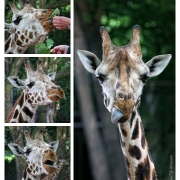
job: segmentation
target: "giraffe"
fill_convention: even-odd
[[[44,141],[43,136],[44,131],[41,128],[38,133],[36,135],[35,139],[31,139],[29,132],[25,129],[24,134],[26,141],[26,145],[23,150],[18,144],[13,143],[9,143],[8,145],[12,152],[17,156],[19,156],[26,160],[26,167],[25,169],[21,180],[40,180],[42,174],[46,174],[48,178],[48,180],[53,180],[56,178],[65,162],[67,161],[63,160],[60,160],[58,166],[56,165],[57,159],[56,151],[58,148],[59,141],[54,141],[48,144]],[[46,179],[46,176],[45,178],[42,179]]]
[[[101,62],[96,55],[91,52],[83,50],[78,50],[78,56],[86,70],[95,75],[102,87],[102,91],[104,98],[104,105],[111,114],[111,123],[117,123],[120,134],[120,142],[123,154],[128,180],[156,180],[157,178],[155,166],[148,149],[148,144],[145,135],[141,118],[137,110],[140,105],[141,97],[143,88],[148,78],[159,75],[165,68],[168,64],[172,56],[170,54],[160,55],[154,57],[146,63],[143,62],[142,57],[141,47],[139,42],[141,29],[139,25],[135,25],[132,32],[132,36],[129,43],[127,45],[119,47],[113,44],[107,31],[104,27],[100,27],[100,32],[102,39],[102,44],[103,56]]]
[[[5,23],[5,31],[9,32],[10,34],[9,38],[5,41],[5,53],[8,54],[21,54],[25,52],[27,48],[31,45],[35,45],[39,42],[43,42],[48,32],[52,31],[54,28],[53,24],[50,18],[51,14],[52,16],[53,9],[35,9],[31,4],[27,3],[25,3],[24,8],[20,10],[16,8],[16,6],[12,3],[10,3],[10,6],[13,13],[12,19],[12,23],[8,24],[9,23]]]
[[[17,77],[13,76],[11,76],[7,78],[13,86],[18,88],[22,88],[23,90],[21,94],[14,105],[8,116],[6,120],[6,123],[33,123],[34,121],[34,117],[36,110],[39,105],[47,105],[53,102],[56,102],[63,98],[64,99],[65,99],[65,95],[63,89],[62,91],[61,87],[56,85],[52,82],[55,78],[55,72],[51,73],[47,75],[43,72],[42,67],[42,62],[38,61],[37,65],[37,69],[35,72],[31,67],[29,61],[25,61],[24,63],[27,74],[27,78],[24,82]]]

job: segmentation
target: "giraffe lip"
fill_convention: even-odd
[[[114,124],[118,122],[124,115],[125,114],[118,109],[114,107],[113,107],[111,115],[111,122]]]
[[[62,98],[58,95],[56,94],[50,94],[52,95],[48,95],[48,98],[52,100],[54,102],[58,101]]]

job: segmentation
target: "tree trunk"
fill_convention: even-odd
[[[95,180],[111,180],[109,172],[108,165],[104,150],[101,137],[97,126],[97,119],[92,102],[92,99],[89,87],[89,80],[86,72],[76,54],[78,49],[87,49],[83,38],[84,36],[83,31],[80,26],[80,23],[78,18],[78,14],[75,7],[74,13],[75,21],[76,22],[75,29],[75,61],[75,82],[78,94],[79,101],[81,112],[81,114],[84,130],[85,135],[88,148],[89,157],[91,165],[92,173]]]
[[[24,136],[23,132],[23,128],[18,126],[9,126],[10,129],[12,134],[13,140],[13,142],[17,144],[21,147],[23,148],[24,146],[23,141],[24,143],[23,136]],[[15,160],[16,164],[17,179],[16,177],[17,180],[18,180],[22,178],[22,174],[25,168],[25,160],[23,161],[21,157],[16,156]]]

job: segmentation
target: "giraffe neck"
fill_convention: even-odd
[[[126,122],[122,123],[119,122],[118,125],[121,136],[121,144],[125,163],[127,172],[128,180],[138,180],[142,179],[147,180],[156,180],[156,174],[155,167],[150,154],[148,150],[148,145],[145,136],[144,130],[141,119],[136,109],[131,115],[131,116]]]
[[[31,173],[32,169],[28,168],[28,166],[26,163],[26,169],[25,169],[21,180],[40,180],[41,176],[42,175],[36,176],[32,175]]]
[[[17,100],[11,111],[8,116],[6,120],[6,123],[33,123],[34,121],[34,117],[37,107],[32,105],[30,100],[26,98],[25,93],[24,91],[23,91],[20,96]]]
[[[22,45],[20,41],[19,40],[15,40],[17,36],[15,33],[12,33],[8,39],[6,40],[5,45],[5,53],[8,54],[23,54],[29,46],[30,45],[26,46],[28,45]],[[19,42],[19,46],[18,44]]]

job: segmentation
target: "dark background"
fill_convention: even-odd
[[[85,70],[77,56],[77,50],[87,50],[93,52],[101,59],[102,53],[102,42],[99,31],[100,26],[105,26],[109,33],[114,44],[120,46],[125,45],[129,42],[131,35],[133,26],[137,24],[141,25],[141,44],[144,62],[146,62],[156,55],[165,54],[172,54],[172,58],[169,64],[162,74],[149,80],[144,88],[139,111],[141,115],[150,152],[154,161],[157,173],[157,179],[164,180],[175,179],[175,1],[163,0],[158,1],[148,0],[141,1],[139,0],[111,0],[75,0],[74,6],[75,38],[75,60],[74,105],[74,156],[75,160],[74,171],[75,180],[127,180],[122,155],[121,148],[119,144],[119,135],[117,127],[110,122],[110,115],[104,107],[103,102],[103,97],[101,93],[101,88],[94,76]]]

